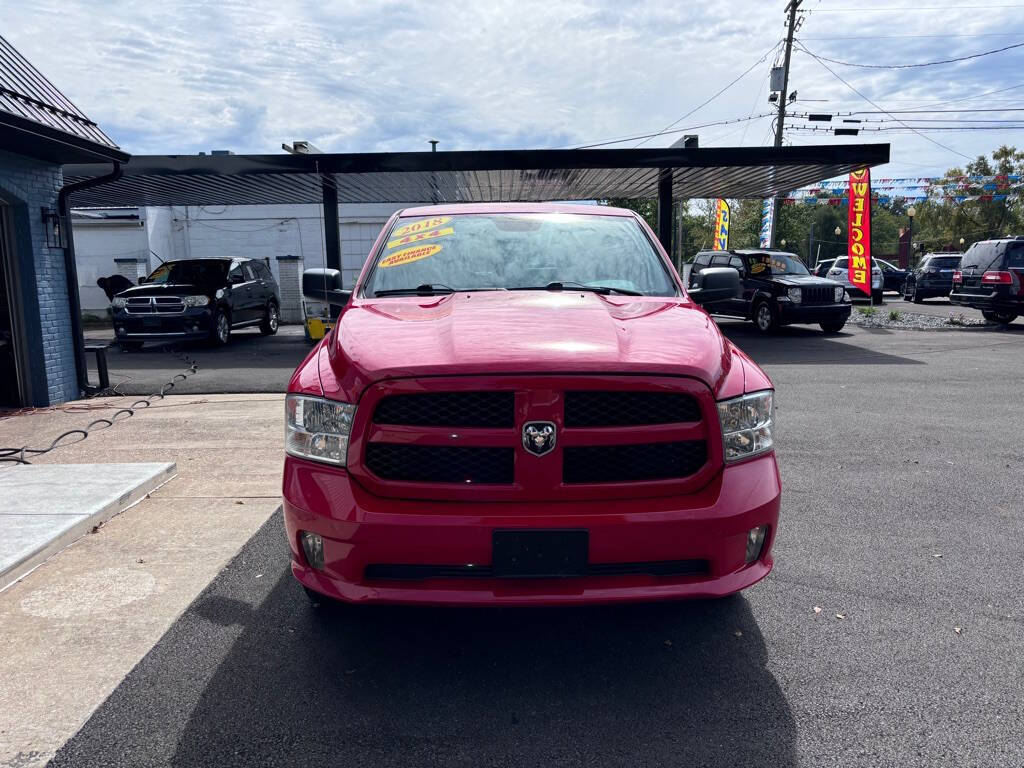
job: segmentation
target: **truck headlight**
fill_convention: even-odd
[[[187,307],[207,306],[210,302],[209,297],[205,295],[191,295],[183,297],[183,304]]]
[[[835,303],[840,303],[844,301],[845,295],[845,288],[842,286],[836,286],[834,289],[834,299]]]
[[[723,438],[725,461],[732,462],[767,452],[773,448],[772,428],[773,424],[773,391],[766,390],[740,397],[718,402],[717,407]]]
[[[119,297],[115,296],[111,301],[112,306],[116,309],[121,309],[125,307],[127,299],[123,297]]]
[[[802,298],[802,292],[801,288],[797,287],[792,287],[787,290],[787,295],[790,301],[797,304],[801,302]]]
[[[347,450],[352,423],[356,409],[356,405],[321,398],[299,395],[287,395],[286,400],[286,452],[294,456],[344,466],[347,458]]]

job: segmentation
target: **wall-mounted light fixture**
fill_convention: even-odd
[[[50,248],[67,248],[67,243],[66,230],[63,217],[56,211],[45,206],[41,208],[41,217],[44,225],[45,239],[46,246]]]

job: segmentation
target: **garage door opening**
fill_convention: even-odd
[[[19,372],[14,319],[15,315],[14,308],[17,298],[12,281],[13,249],[11,245],[11,223],[9,207],[0,202],[0,408],[19,408],[23,403]]]

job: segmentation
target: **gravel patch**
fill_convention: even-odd
[[[983,319],[970,317],[958,312],[950,312],[947,317],[900,311],[895,318],[890,316],[891,310],[877,309],[874,314],[866,315],[856,307],[847,321],[860,327],[906,330],[970,330],[996,328],[998,326]]]

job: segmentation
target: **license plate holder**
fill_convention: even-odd
[[[586,574],[590,533],[585,529],[513,529],[492,531],[492,569],[497,578],[533,578],[582,576]]]

